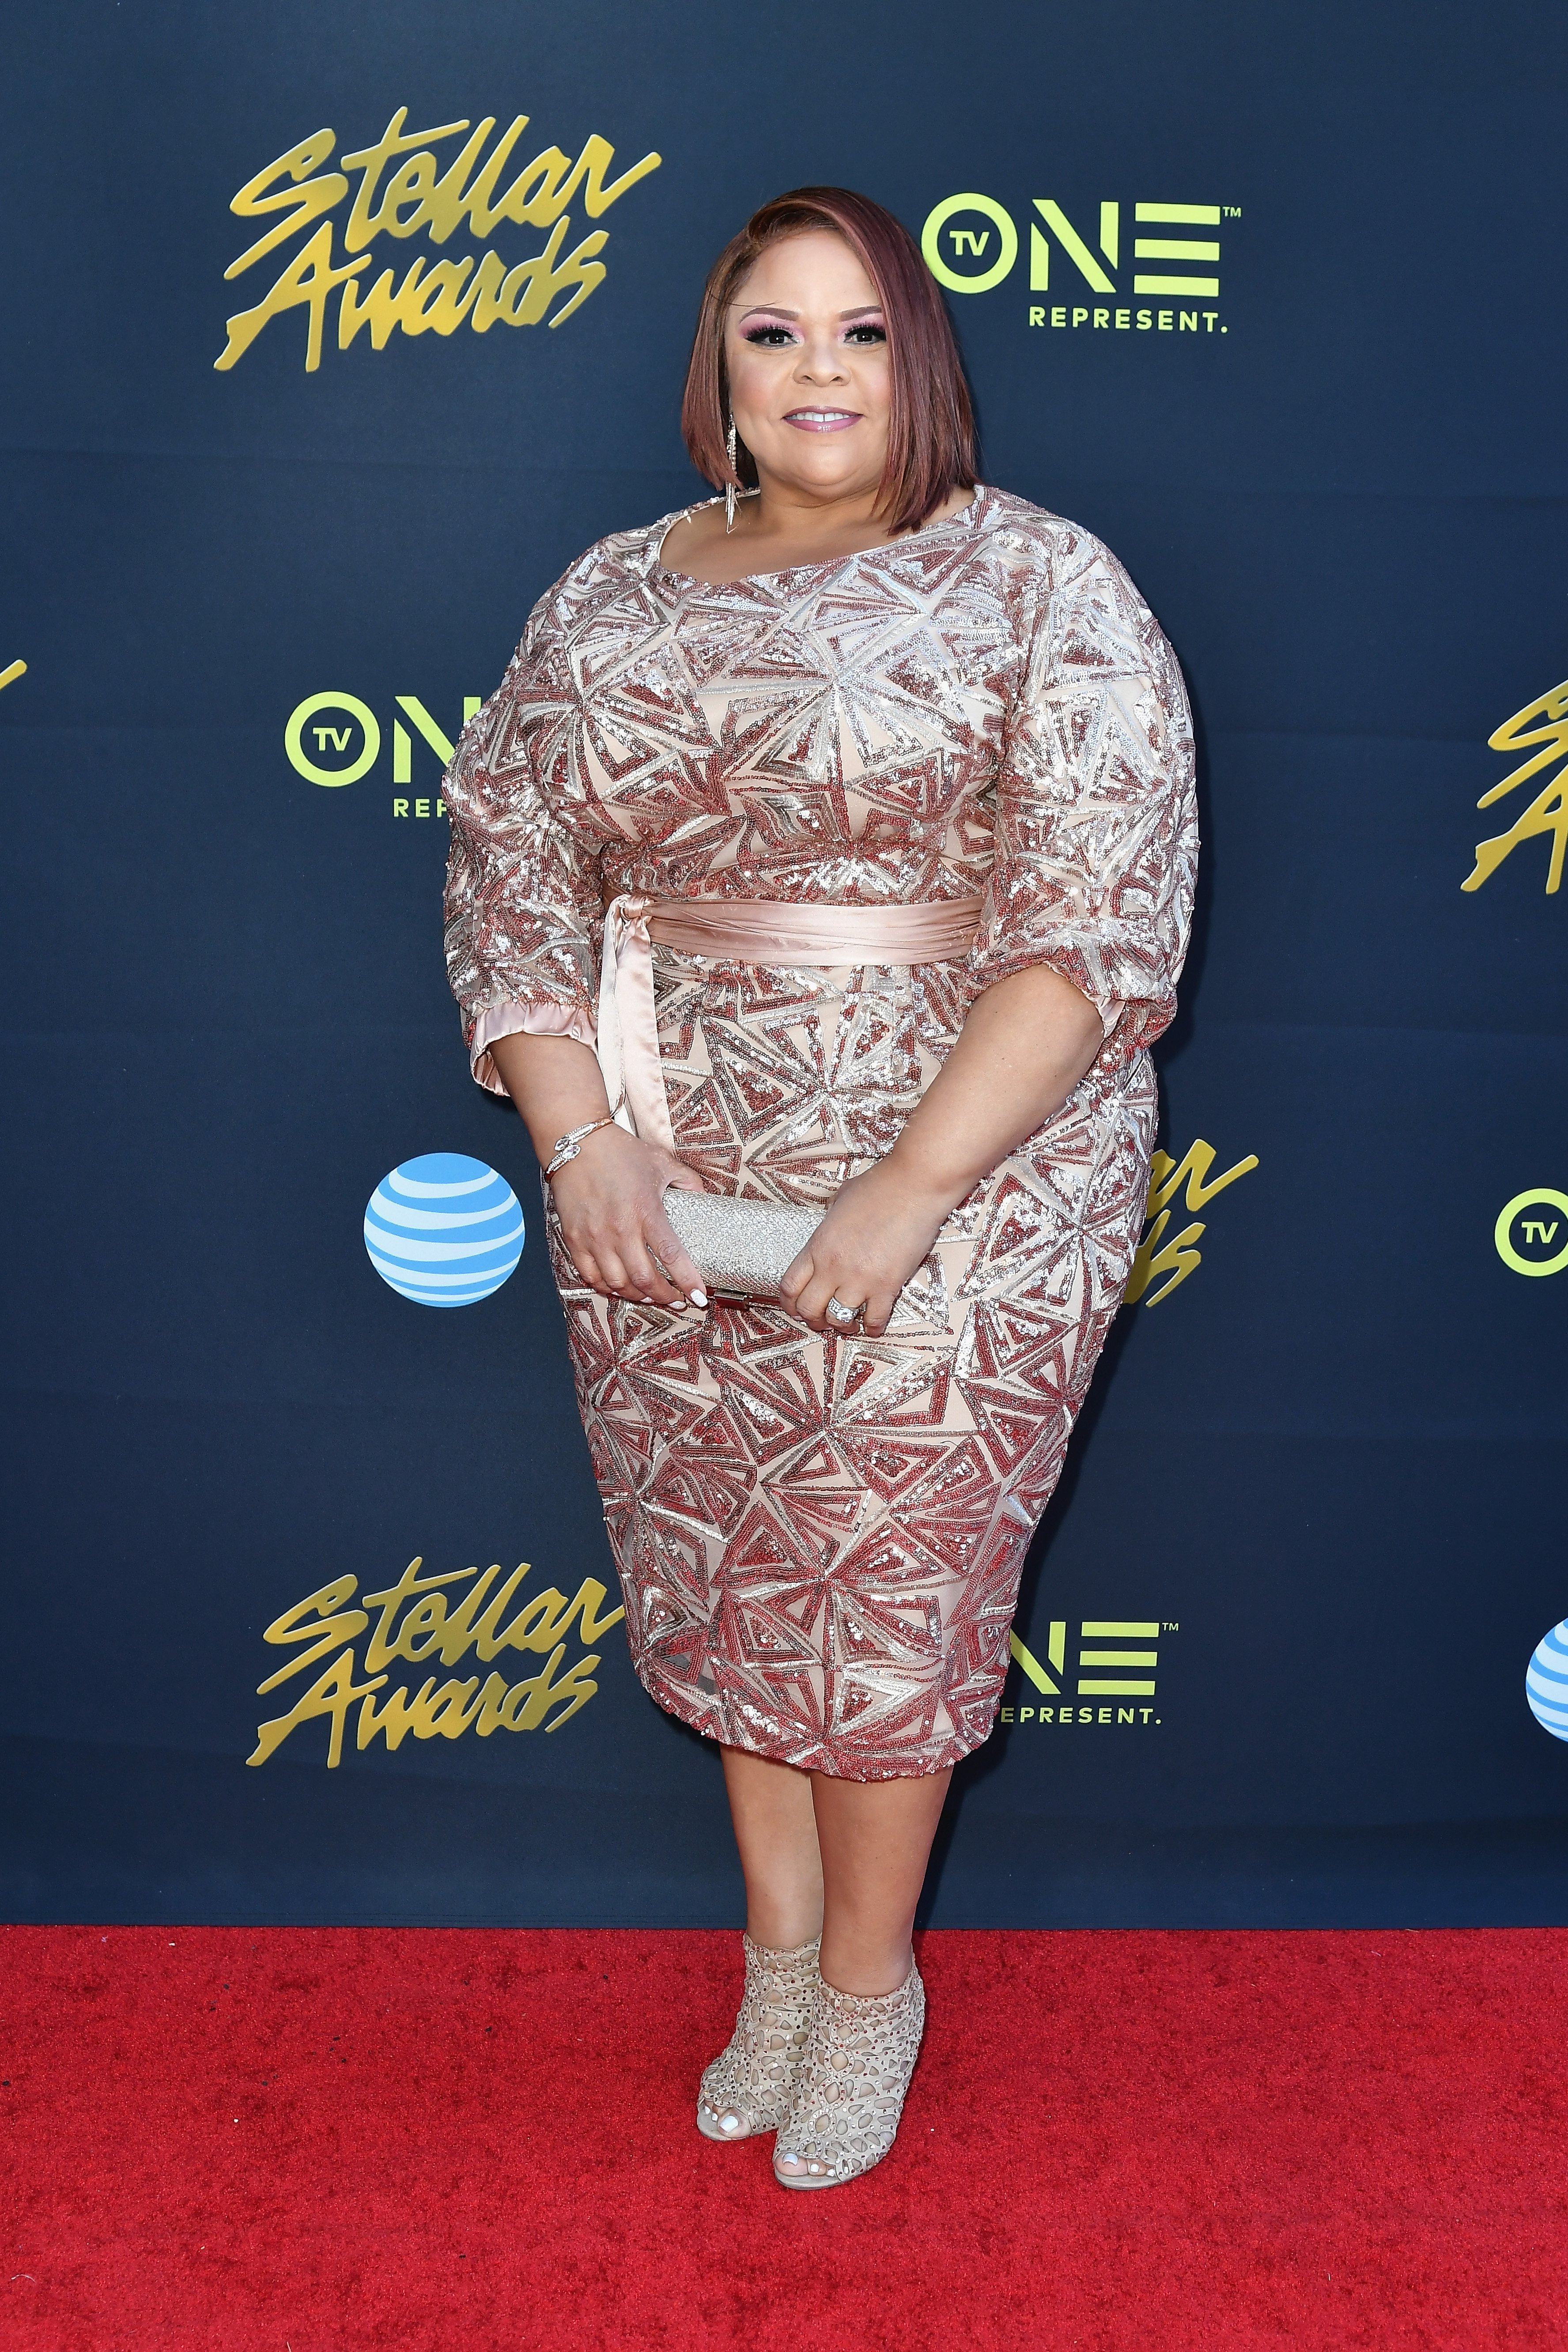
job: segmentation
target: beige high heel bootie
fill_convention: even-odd
[[[776,2129],[789,2111],[822,1987],[817,1963],[818,1939],[784,1952],[762,1947],[744,1935],[745,1990],[731,2042],[702,2074],[697,2113],[698,2129],[712,2140],[737,2140]]]
[[[842,2184],[872,2168],[891,2148],[921,2044],[925,2015],[924,1985],[912,1960],[909,1977],[899,1990],[884,1996],[854,1996],[824,1982],[790,2114],[778,2129],[773,2163],[775,2176],[787,2189],[812,2189]]]

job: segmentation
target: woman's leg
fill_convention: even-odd
[[[842,1991],[876,1995],[897,1990],[909,1975],[913,1918],[952,1770],[866,1783],[805,1771],[727,1747],[722,1758],[732,1821],[747,1890],[747,1927],[755,1944],[788,1951],[822,1934],[822,1973]]]
[[[819,1998],[789,2114],[780,2126],[774,2158],[775,2175],[788,2189],[820,2189],[856,2176],[881,2159],[892,2143],[923,2029],[925,1995],[913,1962],[910,1934],[933,1836],[951,1775],[942,1772],[864,1784],[817,1773],[813,1780],[814,1806],[825,1889]]]
[[[747,1891],[747,1929],[755,1944],[775,1951],[790,1951],[816,1938],[823,1927],[824,1882],[810,1774],[731,1747],[722,1750],[728,1798]]]
[[[951,1778],[951,1768],[929,1775],[862,1782],[816,1773],[811,1784],[825,1895],[820,1963],[823,1979],[840,1991],[862,1996],[891,1993],[905,1983],[912,1962],[912,1925],[932,1841]]]
[[[799,2149],[776,2149],[775,2171],[787,2187],[820,2187],[877,2161],[890,2144],[923,2021],[923,1993],[913,1969],[910,1931],[951,1772],[865,1783],[815,1774],[726,1747],[722,1759],[733,1824],[746,1884],[748,1914],[747,1990],[732,2042],[705,2072],[699,2098],[698,2126],[710,2138],[741,2137],[786,2125]],[[842,1997],[861,2004],[854,2042],[828,2056],[830,2099],[843,2100],[857,2077],[836,2069],[865,2065],[865,2001],[890,2010],[871,2030],[889,2046],[874,2053],[879,2074],[871,2095],[860,2084],[853,2109],[833,2107],[842,2145],[821,2141],[819,2118],[804,2126],[791,2104],[820,2007]],[[821,1974],[806,1950],[821,1932]],[[889,2097],[888,2068],[901,2077],[896,2100]]]
[[[821,1990],[816,1949],[822,1921],[822,1876],[809,1776],[798,1769],[727,1748],[722,1757],[732,1820],[747,1886],[746,1987],[731,2041],[704,2072],[698,2097],[697,2128],[710,2139],[736,2139],[775,2129],[788,2115]]]

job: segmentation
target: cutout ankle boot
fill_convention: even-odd
[[[775,2129],[788,2114],[821,1990],[816,1939],[787,1952],[763,1948],[744,1935],[745,1989],[733,2035],[725,2051],[706,2069],[701,2079],[697,2114],[698,2129],[712,2140],[736,2140]]]
[[[877,1997],[849,1995],[824,1981],[791,2112],[777,2131],[774,2175],[787,2189],[812,2189],[843,2184],[873,2168],[891,2148],[923,2032],[925,2000],[922,1981],[912,1960],[909,1978],[895,1992]]]

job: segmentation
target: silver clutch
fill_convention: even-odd
[[[708,1294],[734,1298],[777,1299],[783,1276],[823,1221],[825,1208],[740,1199],[670,1187],[664,1192],[663,1205],[671,1225],[698,1268]]]

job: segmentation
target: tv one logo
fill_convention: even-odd
[[[1100,201],[1096,216],[1081,205],[1076,221],[1054,197],[1034,197],[1027,226],[1027,289],[1042,299],[1028,305],[1029,326],[1074,331],[1226,333],[1220,309],[1221,223],[1241,218],[1241,206],[1172,200]],[[990,293],[1010,278],[1024,255],[1019,223],[991,195],[970,192],[945,197],[931,209],[923,226],[921,248],[933,275],[949,292],[970,295]]]
[[[1148,1728],[1163,1721],[1155,1710],[1159,1643],[1181,1631],[1175,1621],[1090,1619],[1079,1622],[1077,1644],[1069,1651],[1068,1620],[1049,1622],[1043,1662],[1012,1632],[1009,1638],[1010,1658],[1021,1675],[1011,1704],[1002,1706],[1002,1722],[1041,1727]],[[1030,1703],[1025,1685],[1032,1686],[1038,1698]]]
[[[1513,1196],[1500,1212],[1494,1226],[1494,1244],[1500,1258],[1513,1273],[1531,1277],[1551,1276],[1568,1267],[1568,1192],[1538,1184]]]
[[[368,775],[381,758],[385,739],[381,717],[366,701],[350,693],[334,690],[308,695],[289,716],[284,731],[284,751],[293,769],[308,782],[326,789],[353,785]],[[455,744],[421,699],[412,694],[395,694],[388,721],[393,786],[413,787],[416,780],[428,789],[393,796],[394,817],[421,819],[446,814],[445,803],[438,796],[439,778],[454,755]],[[482,698],[466,695],[458,730],[480,709]]]

